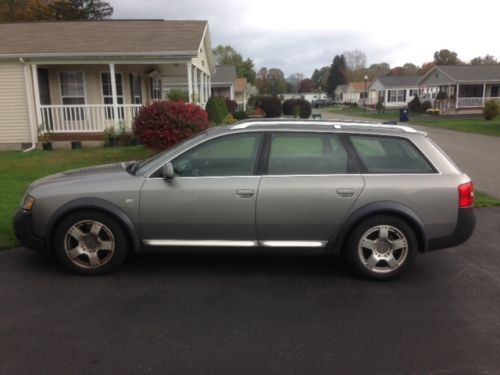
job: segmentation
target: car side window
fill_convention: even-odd
[[[436,173],[432,166],[412,143],[406,139],[393,137],[361,136],[351,136],[350,138],[354,148],[364,164],[368,173]]]
[[[183,177],[216,176],[246,176],[253,175],[254,173],[261,136],[261,133],[248,133],[246,134],[238,134],[225,136],[208,141],[184,153],[176,158],[172,162],[176,175]]]
[[[272,135],[267,175],[296,175],[319,174],[343,174],[347,173],[348,163],[348,158],[347,153],[338,138],[335,134],[321,133],[276,133]]]

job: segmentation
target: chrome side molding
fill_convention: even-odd
[[[143,240],[144,245],[149,246],[158,246],[201,247],[256,247],[260,246],[265,247],[325,247],[328,241],[249,241],[227,240],[182,240],[174,239],[168,240],[150,239],[148,240]]]

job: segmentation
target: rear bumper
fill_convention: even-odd
[[[459,209],[457,224],[455,230],[451,235],[443,237],[429,239],[427,251],[435,250],[457,246],[465,242],[470,238],[474,231],[476,220],[474,211],[473,207]]]
[[[13,220],[13,226],[16,237],[22,245],[30,249],[42,251],[46,250],[45,249],[45,241],[41,238],[34,235],[32,231],[32,213],[21,209],[18,209],[15,214]]]

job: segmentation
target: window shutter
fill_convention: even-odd
[[[387,102],[391,102],[391,90],[387,90]]]
[[[405,88],[403,96],[403,101],[406,102],[406,97],[407,91]]]

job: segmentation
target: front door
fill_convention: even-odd
[[[329,133],[273,133],[271,140],[267,173],[262,178],[258,193],[256,213],[258,238],[264,246],[324,246],[339,229],[352,206],[364,187],[364,178],[356,172],[353,165],[337,135]]]
[[[142,187],[140,208],[141,234],[146,244],[163,246],[174,245],[255,246],[256,242],[255,215],[256,196],[261,177],[255,174],[258,153],[262,137],[260,133],[248,133],[244,134],[232,134],[209,140],[189,150],[172,160],[176,177],[170,180],[159,178],[149,178]]]

